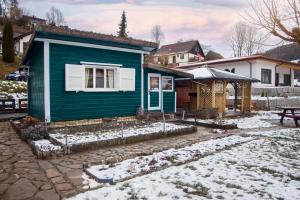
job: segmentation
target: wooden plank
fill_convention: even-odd
[[[200,86],[201,85],[197,84],[197,110],[201,109],[200,108]]]
[[[242,94],[241,99],[241,112],[244,112],[244,104],[245,100],[244,102],[245,95],[245,91],[244,84],[246,83],[242,82],[241,83],[241,96]]]

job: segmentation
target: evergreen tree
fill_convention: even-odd
[[[126,30],[127,26],[127,23],[126,14],[124,10],[121,17],[121,21],[119,25],[118,37],[127,38],[128,36],[128,32]]]
[[[10,22],[6,22],[6,23],[3,30],[3,36],[2,49],[3,61],[11,63],[14,62],[14,45],[13,32],[12,23]]]

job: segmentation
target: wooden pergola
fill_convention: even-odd
[[[218,112],[225,113],[226,109],[227,99],[227,88],[228,84],[232,85],[235,91],[234,109],[235,111],[238,109],[242,112],[249,112],[251,109],[251,94],[252,82],[256,82],[258,80],[242,76],[228,72],[212,68],[197,68],[193,70],[185,71],[194,75],[194,79],[179,79],[177,80],[179,83],[183,81],[185,82],[186,90],[189,90],[190,101],[189,110],[192,111],[196,111],[204,109],[218,109]]]

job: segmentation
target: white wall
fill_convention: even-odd
[[[271,74],[271,84],[265,84],[260,82],[256,83],[253,84],[253,87],[274,87],[275,85],[275,67],[277,63],[269,61],[261,60],[254,60],[247,62],[248,61],[244,61],[236,62],[219,64],[213,65],[209,65],[211,66],[222,70],[229,69],[230,71],[234,68],[236,74],[243,75],[243,76],[255,78],[261,81],[261,70],[264,69],[269,69],[272,71]],[[283,74],[290,74],[290,69],[288,68],[284,68],[279,66],[278,68],[277,66],[276,72],[279,73],[279,83],[283,83],[284,78]],[[294,70],[292,70],[291,78],[293,81],[294,77]],[[251,75],[250,64],[249,62],[253,63],[252,64],[252,77]]]
[[[28,35],[20,39],[15,42],[15,51],[18,53],[23,54],[24,52],[24,43],[28,43],[30,40],[32,35],[30,35],[32,34]]]

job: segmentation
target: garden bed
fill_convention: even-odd
[[[132,143],[147,140],[183,134],[192,133],[196,131],[196,127],[189,125],[177,124],[169,123],[165,123],[165,128],[162,122],[156,122],[154,123],[138,125],[128,126],[121,128],[117,128],[104,130],[86,131],[70,133],[70,130],[64,129],[53,130],[55,131],[49,135],[51,140],[59,144],[63,147],[71,152],[78,152],[97,148],[101,147]]]
[[[219,139],[206,141],[181,148],[175,150],[174,148],[146,156],[137,157],[133,159],[125,160],[119,163],[108,165],[100,165],[92,166],[84,170],[86,173],[97,181],[101,183],[108,183],[112,184],[132,178],[136,176],[145,174],[175,165],[179,165],[196,160],[203,156],[225,149],[231,146],[241,144],[249,141],[254,138],[249,137],[233,136],[229,136]]]

